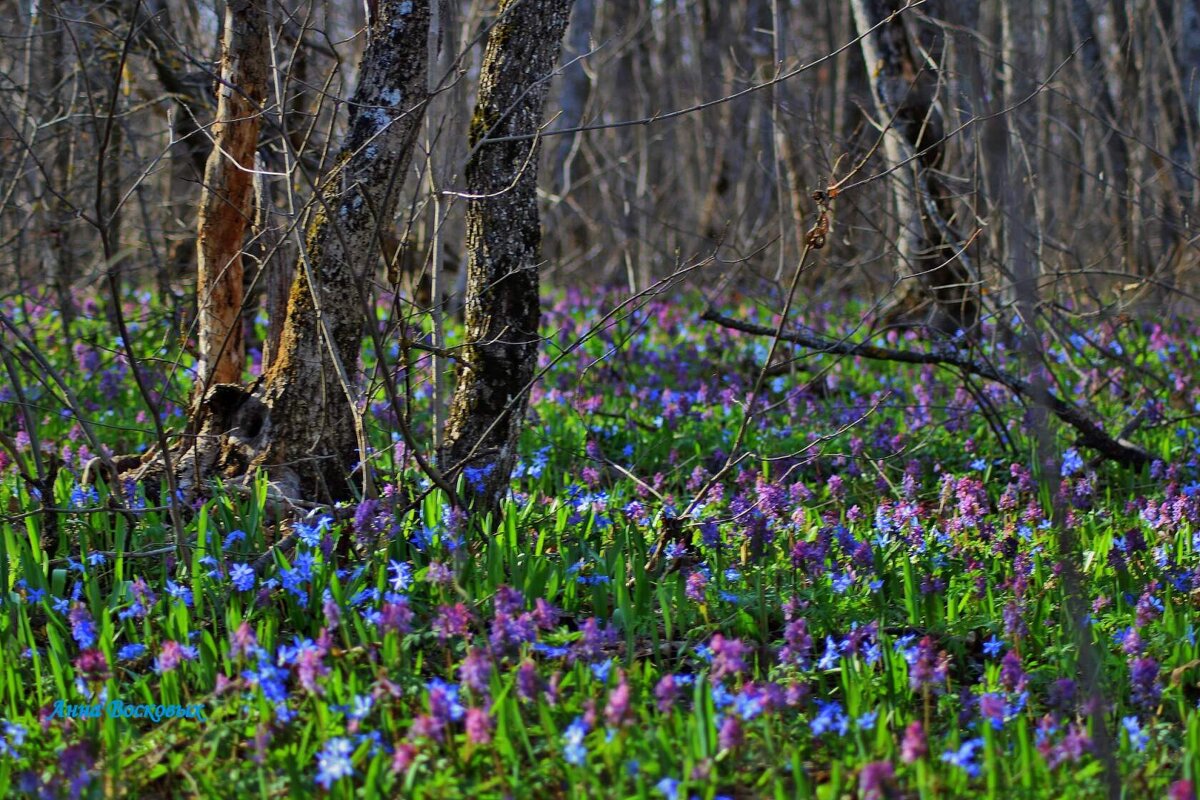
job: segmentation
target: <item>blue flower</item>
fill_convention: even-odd
[[[389,564],[388,569],[392,574],[390,582],[394,592],[404,592],[412,585],[412,568],[409,563],[391,560]]]
[[[678,800],[680,781],[669,777],[664,777],[655,786],[656,790],[662,794],[668,800]]]
[[[606,683],[610,674],[613,663],[613,659],[610,658],[603,662],[595,663],[590,665],[591,670],[596,680],[602,683]]]
[[[840,704],[836,701],[818,701],[819,712],[810,722],[810,728],[814,736],[819,736],[832,730],[843,736],[848,732],[850,721],[844,713]]]
[[[327,791],[337,780],[354,774],[351,758],[354,748],[352,743],[349,739],[342,737],[335,737],[327,742],[317,758],[318,770],[316,781]]]
[[[480,493],[484,492],[485,488],[485,480],[493,471],[495,467],[494,463],[481,467],[466,467],[463,472],[464,476],[475,492]]]
[[[166,583],[166,588],[167,592],[170,596],[182,601],[185,607],[191,607],[193,604],[193,598],[192,591],[188,588],[180,585],[168,579]]]
[[[1061,473],[1061,477],[1069,477],[1083,470],[1084,466],[1082,459],[1074,448],[1069,448],[1064,452]]]
[[[234,543],[246,540],[246,533],[241,530],[233,530],[225,538],[223,544],[223,549],[229,549]]]
[[[981,737],[965,741],[957,750],[950,750],[942,753],[941,760],[964,770],[972,778],[980,776],[981,766],[976,762],[977,752],[983,745],[984,741]]]
[[[19,757],[18,748],[22,746],[25,740],[26,734],[26,729],[22,726],[18,724],[10,722],[5,722],[3,726],[3,735],[0,735],[0,756],[10,756],[14,758]]]
[[[825,652],[817,665],[818,669],[823,670],[829,670],[835,667],[840,657],[837,646],[832,636],[827,635]]]
[[[1140,752],[1144,750],[1149,740],[1149,735],[1140,726],[1136,716],[1130,716],[1122,717],[1122,724],[1129,736],[1131,746],[1133,746],[1135,750]]]
[[[118,660],[126,661],[127,660],[133,660],[139,657],[145,653],[147,649],[145,645],[140,643],[131,643],[123,646],[119,649],[116,655]]]
[[[246,564],[238,563],[232,566],[230,570],[230,577],[232,585],[237,591],[244,592],[252,589],[255,582],[255,574],[253,568]]]
[[[564,736],[565,742],[563,750],[564,759],[569,763],[575,766],[581,766],[586,762],[587,750],[584,741],[588,728],[582,716],[577,716],[567,729]]]
[[[994,634],[984,643],[983,648],[987,656],[994,657],[998,655],[1003,648],[1003,642],[999,640]]]
[[[73,508],[80,508],[97,504],[99,500],[98,492],[93,485],[83,486],[77,484],[72,490],[70,496],[70,502]]]

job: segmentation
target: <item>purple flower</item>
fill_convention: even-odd
[[[445,605],[440,606],[438,615],[434,622],[433,628],[437,632],[439,641],[444,642],[453,637],[461,637],[467,634],[472,619],[472,615],[465,605],[460,602],[453,606]]]
[[[497,614],[502,613],[508,615],[518,615],[524,608],[524,597],[520,591],[506,585],[500,585],[496,590],[494,598],[494,610]]]
[[[257,640],[253,630],[247,621],[243,620],[239,625],[230,635],[231,646],[230,657],[236,658],[243,654],[249,656],[258,649]]]
[[[923,758],[927,755],[928,751],[925,734],[921,723],[915,720],[906,728],[901,746],[901,759],[905,764],[910,764]]]
[[[617,684],[610,693],[604,710],[605,720],[609,727],[616,728],[622,727],[629,722],[630,687],[623,672],[619,672]]]
[[[324,688],[318,683],[319,679],[329,674],[331,668],[323,661],[326,654],[325,648],[317,644],[309,643],[302,648],[295,658],[295,662],[297,678],[302,687],[307,691],[314,694],[323,694]]]
[[[517,680],[517,691],[519,699],[526,702],[534,701],[541,687],[541,682],[534,662],[527,659],[518,667]]]
[[[82,678],[89,682],[101,682],[107,680],[109,676],[107,659],[103,651],[97,648],[84,650],[74,662],[75,668]]]
[[[384,633],[393,632],[402,635],[410,633],[413,613],[407,602],[401,599],[396,602],[388,602],[383,604],[378,622],[380,631]]]
[[[481,745],[489,743],[492,737],[492,720],[487,710],[477,707],[473,707],[467,710],[465,725],[468,740],[474,744]]]
[[[711,638],[709,647],[713,654],[712,669],[710,680],[714,683],[719,682],[726,677],[739,675],[747,670],[745,659],[751,652],[751,648],[737,639],[726,639],[722,634],[718,633]]]
[[[1001,661],[1000,683],[1008,692],[1020,692],[1025,689],[1027,682],[1027,676],[1021,665],[1020,659],[1015,651],[1009,651]]]
[[[657,707],[660,712],[665,714],[669,713],[678,699],[681,687],[677,683],[675,675],[668,673],[659,680],[654,691],[657,702]]]
[[[881,800],[888,796],[890,787],[894,779],[895,773],[893,765],[887,760],[867,763],[862,769],[859,776],[860,795],[863,800]]]
[[[588,662],[598,660],[603,654],[605,648],[611,646],[615,641],[615,632],[612,628],[602,629],[595,617],[589,617],[584,622],[581,629],[583,634],[582,638],[573,645],[572,659]]]
[[[462,683],[474,692],[481,696],[485,696],[489,689],[489,681],[492,667],[490,658],[484,651],[478,648],[471,648],[459,669],[459,676]]]
[[[722,721],[719,729],[718,738],[719,747],[723,750],[728,750],[733,749],[739,746],[743,743],[744,738],[740,720],[735,716],[731,714],[727,714]]]
[[[927,635],[921,639],[916,648],[905,656],[909,662],[909,676],[910,688],[914,691],[919,691],[929,686],[937,688],[946,682],[949,668],[949,657],[944,651],[938,652],[932,638]]]
[[[459,687],[435,677],[425,685],[429,693],[430,714],[434,719],[444,723],[452,721],[461,721],[465,714],[465,709],[459,699]]]
[[[808,632],[807,621],[803,618],[798,618],[787,623],[784,633],[785,645],[779,656],[781,663],[792,664],[802,667],[806,664],[811,652],[813,641]]]
[[[197,655],[195,647],[183,645],[173,640],[166,640],[162,645],[158,656],[155,661],[155,671],[159,674],[175,670],[183,661],[195,659]]]
[[[1074,701],[1076,687],[1073,680],[1066,678],[1061,678],[1051,684],[1046,701],[1049,707],[1064,712],[1069,711]]]
[[[1178,780],[1170,784],[1168,791],[1168,800],[1196,800],[1196,795],[1194,783],[1190,780]]]
[[[1144,707],[1150,707],[1157,703],[1161,695],[1162,688],[1158,680],[1160,668],[1158,663],[1152,658],[1136,658],[1131,664],[1131,681],[1133,693],[1133,702],[1137,705]]]
[[[998,730],[1003,727],[1005,712],[1005,703],[1003,694],[992,692],[983,694],[979,700],[979,709],[982,717],[991,722],[993,729]]]

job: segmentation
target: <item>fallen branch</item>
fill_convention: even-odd
[[[1028,381],[951,349],[927,353],[914,352],[827,338],[794,330],[780,333],[780,339],[824,353],[862,357],[874,360],[955,367],[966,373],[1001,384],[1020,397],[1035,403],[1043,402]],[[1120,436],[1113,437],[1084,409],[1052,394],[1046,394],[1044,403],[1052,413],[1080,434],[1079,444],[1123,465],[1139,470],[1150,464],[1153,458],[1146,450]],[[777,333],[771,328],[731,318],[709,308],[701,315],[702,319],[730,329],[756,335],[773,336]]]

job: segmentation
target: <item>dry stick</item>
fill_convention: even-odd
[[[1080,443],[1097,451],[1107,458],[1139,470],[1152,462],[1153,456],[1138,445],[1110,435],[1086,410],[1047,392],[1043,401],[1030,382],[998,368],[972,359],[954,350],[927,353],[899,350],[843,340],[834,340],[798,331],[778,333],[770,328],[729,317],[709,308],[700,317],[727,328],[751,334],[776,336],[780,339],[833,355],[858,356],[874,360],[955,367],[969,374],[1001,384],[1023,399],[1036,403],[1043,402],[1052,413],[1080,434]]]

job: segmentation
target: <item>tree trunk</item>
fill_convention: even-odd
[[[897,246],[900,297],[892,309],[908,312],[928,298],[936,302],[935,327],[951,331],[955,328],[971,330],[978,316],[977,301],[959,238],[950,228],[953,212],[948,208],[949,198],[937,179],[944,155],[942,117],[935,102],[938,85],[936,59],[940,57],[940,47],[930,49],[922,59],[910,45],[901,10],[907,6],[904,0],[852,0],[851,6],[861,39],[861,50],[872,85],[880,125],[890,124],[884,137],[884,156],[891,171],[893,203],[900,228]]]
[[[473,152],[465,171],[470,196],[467,212],[468,279],[466,307],[467,337],[446,433],[442,466],[455,475],[461,468],[467,477],[465,498],[477,510],[496,509],[506,490],[517,455],[517,443],[538,353],[540,307],[538,290],[541,234],[536,192],[539,139],[533,138],[487,144],[482,139],[535,134],[541,124],[544,103],[570,13],[571,0],[549,0],[539,3],[502,0],[500,17],[489,35],[481,71],[480,88],[469,136]]]
[[[263,0],[234,0],[226,5],[217,113],[212,129],[213,147],[206,164],[197,220],[198,283],[197,288],[199,353],[196,395],[202,397],[210,385],[239,382],[246,364],[241,319],[243,300],[243,243],[253,215],[255,157],[268,76],[268,18]]]
[[[193,445],[186,443],[178,449],[180,485],[189,496],[208,478],[250,476],[258,467],[266,470],[277,492],[289,498],[345,499],[350,493],[351,473],[364,441],[356,405],[358,387],[357,365],[365,320],[364,282],[379,256],[379,231],[391,223],[428,97],[426,82],[429,0],[381,0],[372,24],[355,91],[349,103],[349,128],[333,169],[320,188],[292,284],[279,349],[267,371],[250,391],[233,384],[215,384],[206,394],[193,425],[199,428]],[[152,474],[158,462],[151,462],[141,472]]]
[[[1102,182],[1112,191],[1115,204],[1118,228],[1125,249],[1127,261],[1144,262],[1134,265],[1133,271],[1144,273],[1151,268],[1143,254],[1136,227],[1132,223],[1130,201],[1129,153],[1124,139],[1119,132],[1117,109],[1111,94],[1106,76],[1108,72],[1097,36],[1094,14],[1090,0],[1071,0],[1070,17],[1080,50],[1080,63],[1088,89],[1085,96],[1097,103],[1102,127],[1099,134],[1107,160],[1107,170]]]

